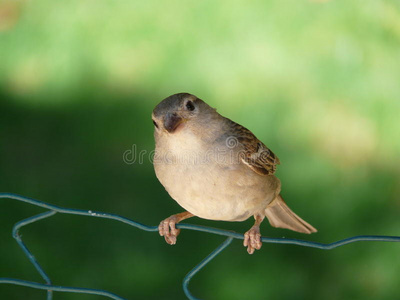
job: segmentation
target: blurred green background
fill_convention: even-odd
[[[17,193],[61,206],[115,213],[152,226],[181,209],[168,195],[156,179],[151,162],[146,155],[143,163],[126,164],[122,154],[136,145],[138,151],[153,151],[151,111],[158,102],[173,93],[190,92],[205,100],[222,114],[249,128],[278,155],[282,163],[277,173],[283,184],[283,196],[293,210],[320,231],[310,236],[272,228],[264,221],[262,234],[272,237],[290,237],[329,242],[356,235],[400,235],[400,3],[396,1],[150,1],[59,1],[0,1],[0,191]],[[223,237],[183,230],[176,246],[170,247],[155,233],[147,233],[110,220],[64,215],[57,216],[22,229],[25,241],[56,285],[106,289],[128,299],[185,299],[180,283],[186,273],[223,241]],[[208,299],[396,299],[400,293],[400,268],[399,245],[392,243],[358,243],[327,251],[288,245],[265,244],[261,250],[250,257],[239,241],[235,242],[194,278],[190,287],[194,295]],[[43,282],[10,235],[13,223],[44,210],[10,200],[0,200],[0,276]],[[0,299],[45,299],[45,292],[22,287],[0,285]],[[252,220],[240,223],[206,221],[194,218],[187,222],[245,232],[253,224]],[[56,293],[54,299],[96,299],[102,297]]]

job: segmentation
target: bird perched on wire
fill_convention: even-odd
[[[309,234],[318,231],[294,213],[286,204],[280,194],[281,188],[280,180],[274,174],[277,166],[280,162],[277,156],[255,137],[251,131],[227,118],[221,116],[218,112],[196,96],[186,93],[179,93],[164,99],[154,109],[152,115],[156,148],[154,159],[154,166],[157,177],[172,198],[187,211],[169,217],[160,223],[159,232],[165,239],[168,244],[175,244],[180,231],[175,225],[182,220],[195,216],[206,219],[228,221],[243,221],[254,215],[255,223],[244,235],[244,245],[250,255],[262,246],[260,230],[259,226],[266,216],[272,226]]]

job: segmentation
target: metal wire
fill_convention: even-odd
[[[98,295],[119,300],[126,300],[126,299],[105,290],[60,286],[56,286],[52,284],[50,279],[28,248],[23,242],[18,230],[24,226],[52,216],[59,213],[78,215],[110,219],[125,223],[129,225],[145,231],[154,232],[158,232],[158,226],[148,226],[118,215],[88,210],[84,210],[65,208],[50,204],[30,198],[10,193],[0,193],[0,198],[6,198],[20,201],[47,209],[48,211],[28,218],[20,221],[14,225],[12,232],[13,236],[23,251],[25,255],[36,269],[44,280],[46,284],[11,278],[0,278],[0,284],[11,284],[29,287],[37,289],[47,290],[47,300],[52,300],[52,291]],[[203,226],[187,224],[177,224],[177,228],[205,232],[224,236],[228,238],[199,264],[190,271],[185,277],[182,284],[185,295],[192,300],[198,300],[189,291],[188,286],[191,279],[206,265],[220,253],[229,246],[233,239],[244,239],[243,234],[231,231],[215,228]],[[289,244],[328,250],[351,243],[365,241],[400,242],[400,236],[377,236],[366,235],[352,237],[327,244],[296,239],[274,238],[262,237],[262,242],[266,243]]]
[[[186,296],[190,299],[199,300],[199,299],[194,297],[190,292],[188,288],[188,285],[192,277],[198,272],[207,264],[221,252],[231,243],[233,239],[232,237],[228,237],[223,243],[210,254],[201,262],[186,275],[183,281],[183,288]]]

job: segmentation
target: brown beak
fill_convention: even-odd
[[[164,118],[164,127],[169,133],[173,133],[178,126],[183,122],[183,120],[178,114],[174,113],[167,113],[165,117]]]

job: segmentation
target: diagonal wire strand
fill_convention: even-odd
[[[18,232],[21,227],[52,216],[57,212],[67,214],[88,216],[115,220],[129,225],[145,231],[154,232],[158,232],[158,226],[148,226],[119,215],[87,210],[65,208],[15,194],[9,193],[0,193],[0,198],[6,198],[20,201],[47,209],[48,211],[17,222],[13,228],[13,237],[15,238],[27,257],[46,282],[45,284],[10,278],[0,278],[0,284],[12,284],[47,290],[47,299],[52,300],[52,291],[68,292],[72,292],[84,294],[92,294],[101,295],[112,299],[125,300],[125,299],[112,293],[103,290],[60,286],[56,286],[52,285],[50,279],[23,242]],[[177,224],[176,228],[204,232],[224,236],[228,238],[199,264],[186,275],[182,283],[185,294],[190,300],[199,300],[190,293],[188,287],[189,283],[193,276],[213,259],[221,252],[229,246],[233,239],[244,239],[243,234],[232,231],[204,226],[188,224]],[[263,243],[267,243],[286,244],[290,244],[320,249],[324,250],[328,250],[348,244],[363,241],[400,242],[400,236],[391,236],[364,235],[360,236],[356,236],[329,243],[323,243],[294,239],[261,237]]]
[[[51,280],[37,261],[36,259],[30,251],[22,240],[21,236],[19,234],[19,229],[24,226],[49,217],[57,213],[54,211],[49,211],[42,213],[20,221],[15,224],[12,231],[12,235],[19,245],[20,247],[33,265],[45,281],[47,285],[51,285]],[[52,291],[48,289],[47,294],[47,300],[52,300]]]
[[[185,294],[189,299],[194,300],[198,300],[200,299],[194,297],[190,292],[188,288],[189,283],[193,276],[197,273],[206,265],[220,253],[227,247],[229,246],[233,239],[232,237],[228,237],[225,241],[202,261],[189,272],[185,277],[183,281],[183,289]]]

